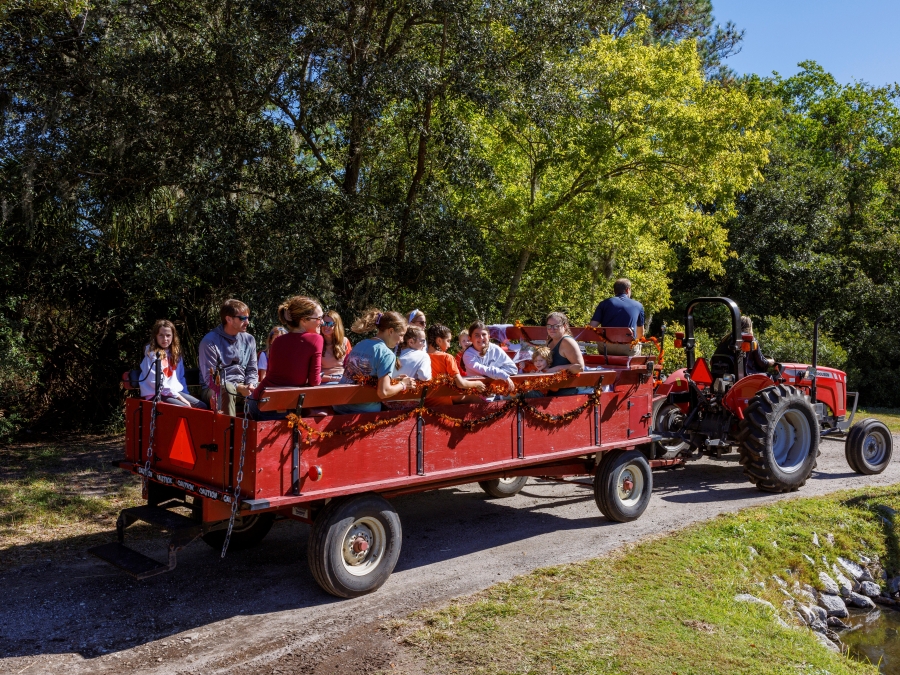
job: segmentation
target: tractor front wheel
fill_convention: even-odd
[[[892,456],[892,436],[887,426],[877,419],[867,418],[859,422],[852,427],[845,443],[845,454],[849,465],[858,473],[868,475],[879,474],[887,468]]]
[[[814,409],[807,396],[795,387],[777,385],[758,391],[746,409],[741,423],[739,435],[741,462],[746,477],[762,491],[779,493],[795,491],[805,484],[816,465],[820,442],[819,425]]]

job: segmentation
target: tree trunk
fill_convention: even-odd
[[[530,252],[526,249],[521,252],[518,265],[515,273],[511,281],[507,299],[503,311],[501,319],[502,323],[507,323],[517,296],[520,283],[530,258]]]

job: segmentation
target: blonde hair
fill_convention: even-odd
[[[335,324],[332,335],[332,348],[334,355],[337,360],[341,360],[346,355],[346,341],[345,330],[340,315],[334,310],[328,310],[325,314],[333,319]]]
[[[150,352],[158,350],[166,351],[158,345],[156,338],[160,329],[165,327],[171,329],[172,333],[172,342],[168,349],[171,359],[170,367],[176,367],[181,359],[181,349],[179,336],[174,324],[168,320],[161,319],[156,321],[152,326],[148,348]]]
[[[407,321],[403,316],[396,312],[390,311],[382,312],[374,307],[365,312],[362,316],[356,319],[351,326],[351,331],[358,334],[364,334],[376,331],[382,331],[393,329],[398,332],[405,332],[407,327]]]
[[[287,327],[294,328],[298,328],[301,320],[314,315],[319,307],[319,303],[309,297],[297,295],[290,298],[281,304],[278,309],[278,318],[281,324]]]
[[[552,359],[552,353],[550,349],[544,346],[535,347],[532,356],[532,362],[537,358],[543,358],[548,367],[551,363]]]
[[[403,341],[402,343],[404,347],[408,347],[407,341],[411,339],[422,338],[426,338],[426,331],[419,326],[413,325],[409,325],[403,337]]]
[[[283,335],[288,331],[282,326],[273,326],[270,330],[267,336],[266,343],[266,352],[271,348],[272,343],[278,336]]]

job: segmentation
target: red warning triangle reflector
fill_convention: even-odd
[[[700,384],[709,385],[713,384],[713,379],[705,358],[700,358],[695,363],[695,365],[690,374],[691,379],[696,383]]]
[[[170,450],[169,459],[173,464],[190,469],[193,468],[196,462],[196,458],[186,418],[180,418],[178,424]]]

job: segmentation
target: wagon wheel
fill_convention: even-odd
[[[614,450],[603,457],[596,470],[594,482],[594,494],[596,503],[600,511],[609,519],[618,522],[630,522],[640,517],[648,506],[652,491],[653,481],[650,466],[643,454],[637,451]]]
[[[778,385],[758,391],[746,409],[744,418],[740,424],[739,440],[740,462],[748,479],[763,492],[784,492],[795,491],[805,484],[815,467],[819,451],[820,433],[818,420],[814,409],[807,396],[795,387]]]
[[[858,473],[868,475],[879,474],[887,468],[892,456],[892,436],[887,426],[879,420],[868,418],[859,422],[853,426],[845,442],[845,454],[849,465]]]
[[[315,519],[308,543],[308,561],[315,580],[327,592],[342,598],[356,597],[376,590],[387,581],[398,560],[402,541],[402,530],[399,516],[391,504],[379,495],[369,493],[329,502]]]
[[[275,515],[271,513],[262,513],[236,519],[229,544],[229,550],[245,550],[253,547],[260,543],[270,530],[275,520]],[[223,528],[202,535],[203,541],[216,550],[222,550],[227,530]]]
[[[503,498],[510,497],[515,495],[524,488],[528,480],[528,476],[516,476],[518,477],[502,478],[486,481],[480,481],[479,484],[483,491],[492,497],[497,498]]]

